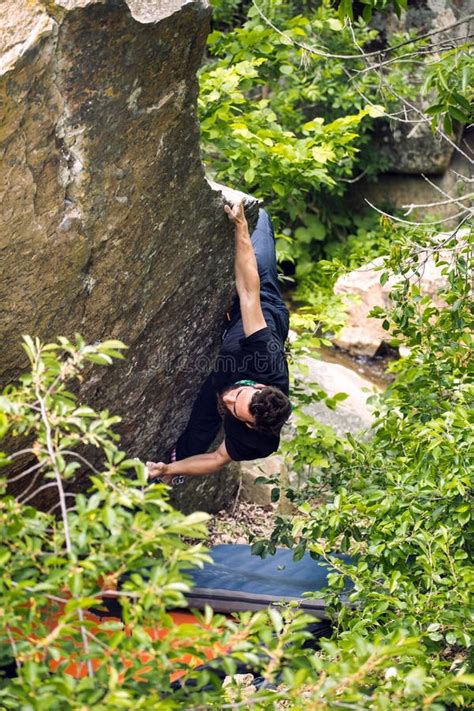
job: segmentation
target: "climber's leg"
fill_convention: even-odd
[[[260,291],[262,299],[282,301],[278,283],[278,279],[274,232],[271,219],[265,210],[260,209],[257,224],[251,236],[251,240],[257,262],[260,279]]]

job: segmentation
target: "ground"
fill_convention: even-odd
[[[239,501],[234,509],[234,505],[211,516],[208,526],[209,530],[209,537],[206,543],[210,546],[232,543],[248,543],[251,535],[268,538],[273,529],[275,510],[274,506],[260,506],[246,502]]]

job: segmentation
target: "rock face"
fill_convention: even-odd
[[[387,332],[382,327],[382,319],[368,317],[372,307],[379,306],[385,309],[391,306],[389,294],[396,282],[395,278],[390,278],[384,286],[380,284],[380,268],[383,263],[383,258],[377,258],[371,262],[339,278],[334,286],[334,292],[344,296],[348,317],[347,324],[333,341],[336,345],[352,354],[373,357],[381,345],[389,339]],[[412,274],[407,276],[418,283],[422,294],[427,294],[433,297],[434,303],[442,303],[436,295],[446,284],[446,279],[441,273],[441,268],[436,266],[432,258],[427,258],[421,277]],[[420,263],[424,256],[420,255]]]
[[[430,102],[425,106],[418,102],[415,110],[407,109],[407,118],[414,123],[387,123],[381,124],[377,132],[375,141],[376,149],[387,159],[389,173],[416,175],[424,174],[433,175],[441,175],[445,173],[452,159],[455,148],[440,136],[434,133],[429,122],[424,123],[420,122],[420,114],[418,110],[427,108]]]
[[[431,97],[419,97],[410,98],[400,121],[381,122],[376,133],[374,147],[387,159],[389,173],[418,175],[422,173],[430,175],[442,175],[449,166],[455,147],[432,131],[430,119],[423,121],[423,112],[432,102]],[[463,43],[469,30],[468,24],[451,27],[456,21],[472,12],[472,4],[465,0],[415,0],[399,17],[393,12],[376,13],[372,22],[373,26],[381,31],[382,36],[389,37],[395,34],[406,33],[415,31],[419,34],[437,33],[432,37],[433,47],[442,40],[452,43]],[[459,141],[462,127],[457,127],[455,140]],[[412,78],[412,85],[420,84],[415,72]],[[439,33],[443,28],[448,28],[445,32]]]
[[[418,175],[382,174],[378,176],[376,183],[363,180],[356,184],[351,192],[351,202],[355,210],[367,209],[367,201],[378,207],[390,211],[394,209],[403,209],[409,220],[427,221],[427,216],[434,216],[438,219],[453,218],[452,225],[457,225],[456,215],[460,212],[460,204],[446,202],[446,195],[462,198],[469,190],[469,183],[472,178],[472,165],[470,161],[474,155],[474,132],[465,132],[461,145],[464,155],[458,152],[454,153],[448,169],[443,175],[432,176],[428,179]],[[461,204],[468,205],[467,200],[462,200]],[[411,209],[415,204],[422,207]],[[444,222],[445,227],[449,227],[450,223]]]
[[[196,77],[209,27],[209,9],[206,0],[4,0],[0,7],[0,102],[3,110],[0,131],[0,242],[2,261],[0,336],[2,384],[11,380],[27,365],[19,344],[24,332],[46,340],[80,331],[88,341],[118,337],[130,346],[125,364],[95,371],[81,394],[92,403],[122,416],[123,448],[143,459],[165,457],[185,423],[195,395],[217,352],[222,318],[232,294],[232,228],[222,209],[222,196],[206,183],[200,159],[198,125],[195,114],[197,87]],[[234,473],[207,479],[206,488],[186,506],[213,509],[214,490],[219,490],[219,506],[235,491]]]
[[[271,493],[273,486],[272,484],[257,483],[258,478],[264,476],[268,478],[273,477],[278,478],[285,466],[284,462],[284,458],[280,455],[275,454],[262,460],[254,460],[241,463],[241,488],[238,499],[262,506],[270,506],[272,502]]]

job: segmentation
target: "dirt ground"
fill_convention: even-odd
[[[232,543],[248,543],[252,534],[258,538],[263,537],[268,537],[272,531],[275,514],[275,506],[261,506],[246,502],[239,501],[234,509],[233,504],[228,510],[223,510],[213,515],[208,523],[209,537],[205,544],[211,546]]]

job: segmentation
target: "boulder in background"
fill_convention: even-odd
[[[376,305],[387,310],[391,305],[389,295],[397,280],[393,275],[384,285],[380,284],[381,267],[384,261],[384,257],[380,257],[359,268],[339,277],[334,287],[334,293],[343,295],[348,316],[347,323],[338,335],[332,339],[334,344],[354,355],[375,356],[381,345],[389,341],[391,336],[382,328],[382,319],[369,317],[370,312]],[[420,290],[422,294],[431,296],[435,304],[442,305],[442,301],[437,295],[446,285],[446,277],[441,274],[441,267],[436,265],[431,257],[424,258],[420,254],[420,263],[424,260],[424,267],[419,276],[413,273],[406,275],[410,280],[418,283]],[[443,235],[437,237],[442,240]]]

